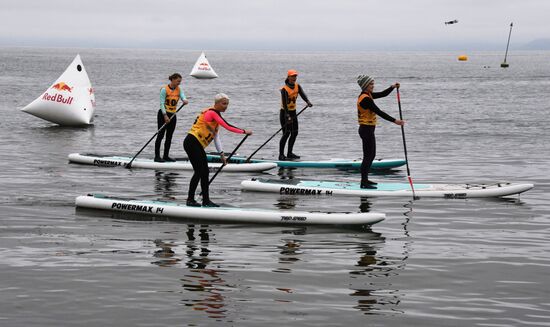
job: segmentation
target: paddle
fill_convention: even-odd
[[[405,158],[406,161],[407,177],[409,181],[413,195],[413,199],[417,199],[416,195],[415,194],[413,183],[411,176],[410,171],[408,160],[407,152],[405,134],[404,127],[402,124],[401,129],[403,142]],[[403,120],[401,105],[399,88],[397,88],[397,99],[398,103],[400,120]]]
[[[236,152],[241,145],[242,145],[249,135],[250,134],[246,134],[245,136],[235,148],[227,158],[226,161],[227,162],[229,163],[229,161],[231,158]],[[221,171],[225,165],[226,164],[222,164],[215,174],[212,177],[209,181],[209,186],[215,178]]]
[[[246,162],[250,162],[251,158],[261,149],[278,134],[283,128],[282,127],[276,132],[266,141],[257,149],[244,161]],[[305,110],[310,106],[308,105],[305,106],[305,107],[298,112],[296,116],[298,116]]]
[[[169,122],[162,125],[160,129],[150,138],[147,142],[135,155],[124,167],[130,169],[133,162],[136,158],[147,146],[157,135],[157,134],[169,124],[172,118],[182,109],[185,104],[182,104],[176,111],[169,119]]]

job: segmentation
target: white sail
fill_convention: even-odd
[[[192,76],[199,79],[210,79],[217,78],[218,76],[210,65],[206,57],[204,52],[202,52],[200,56],[196,62],[190,74],[190,76]]]
[[[59,78],[40,96],[21,110],[35,116],[63,126],[69,126],[90,124],[93,118],[95,106],[95,100],[94,91],[86,71],[78,54],[73,61]]]

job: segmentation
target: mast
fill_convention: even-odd
[[[510,65],[506,62],[507,56],[507,55],[509,47],[510,40],[512,28],[513,26],[513,21],[510,25],[510,29],[508,39],[505,55],[504,61],[505,62],[501,63],[501,67],[504,68],[508,67]]]

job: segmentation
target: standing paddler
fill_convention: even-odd
[[[183,105],[189,104],[183,91],[180,87],[182,77],[179,73],[175,73],[169,76],[170,83],[160,89],[160,108],[157,115],[157,126],[160,131],[158,132],[155,144],[155,162],[171,162],[176,161],[169,156],[172,138],[176,126],[177,118],[176,114],[178,101],[181,99]],[[160,156],[160,146],[166,133],[166,139],[164,145],[164,154],[162,158]],[[165,123],[166,125],[161,131],[160,129]]]
[[[308,107],[312,107],[313,106],[305,94],[301,86],[296,82],[298,74],[296,70],[290,69],[287,73],[287,78],[285,81],[285,85],[280,89],[281,95],[280,123],[283,131],[279,146],[279,160],[294,159],[298,159],[301,157],[293,153],[293,149],[298,133],[298,122],[296,110],[296,103],[298,95],[307,103]],[[284,149],[288,139],[288,145],[287,156],[284,155]]]
[[[190,181],[189,188],[188,197],[186,202],[187,206],[201,206],[195,199],[195,192],[199,182],[201,183],[202,195],[202,206],[207,207],[219,207],[209,199],[209,171],[206,153],[204,149],[214,140],[215,145],[223,164],[227,164],[218,131],[220,126],[234,133],[251,135],[252,131],[238,128],[229,124],[222,118],[221,113],[227,110],[229,103],[229,98],[225,93],[220,93],[215,96],[214,106],[205,109],[199,114],[187,135],[183,143],[184,148],[194,169],[194,173]]]
[[[377,107],[373,100],[379,98],[387,96],[396,88],[400,87],[400,83],[395,83],[386,89],[380,92],[373,92],[374,86],[374,79],[366,75],[358,75],[357,81],[362,91],[359,96],[357,102],[357,106],[359,129],[359,134],[362,140],[363,158],[361,168],[361,179],[360,188],[374,189],[378,183],[368,180],[368,173],[376,154],[376,148],[375,129],[377,122],[377,115],[389,121],[401,126],[405,124],[404,120],[395,119]]]

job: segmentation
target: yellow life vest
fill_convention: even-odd
[[[371,95],[368,93],[361,93],[358,98],[357,102],[358,120],[359,124],[362,125],[368,125],[375,126],[377,123],[377,117],[376,113],[375,113],[369,109],[365,108],[362,108],[360,104],[363,99],[366,98],[371,98]]]
[[[219,125],[216,120],[209,122],[205,121],[204,117],[205,113],[209,110],[215,110],[211,107],[203,110],[197,117],[194,123],[188,133],[194,135],[204,148],[208,146],[214,138],[218,131]]]
[[[176,112],[178,100],[180,99],[180,90],[179,86],[177,87],[173,90],[168,86],[170,85],[166,85],[164,88],[166,92],[166,97],[164,107],[165,105],[165,108],[168,113],[174,113]]]
[[[285,82],[285,84],[281,89],[281,90],[285,89],[288,95],[287,100],[287,107],[289,111],[295,111],[296,109],[296,102],[299,92],[299,88],[298,83],[295,83],[294,88],[290,88]],[[281,104],[281,110],[284,110],[284,104]]]

